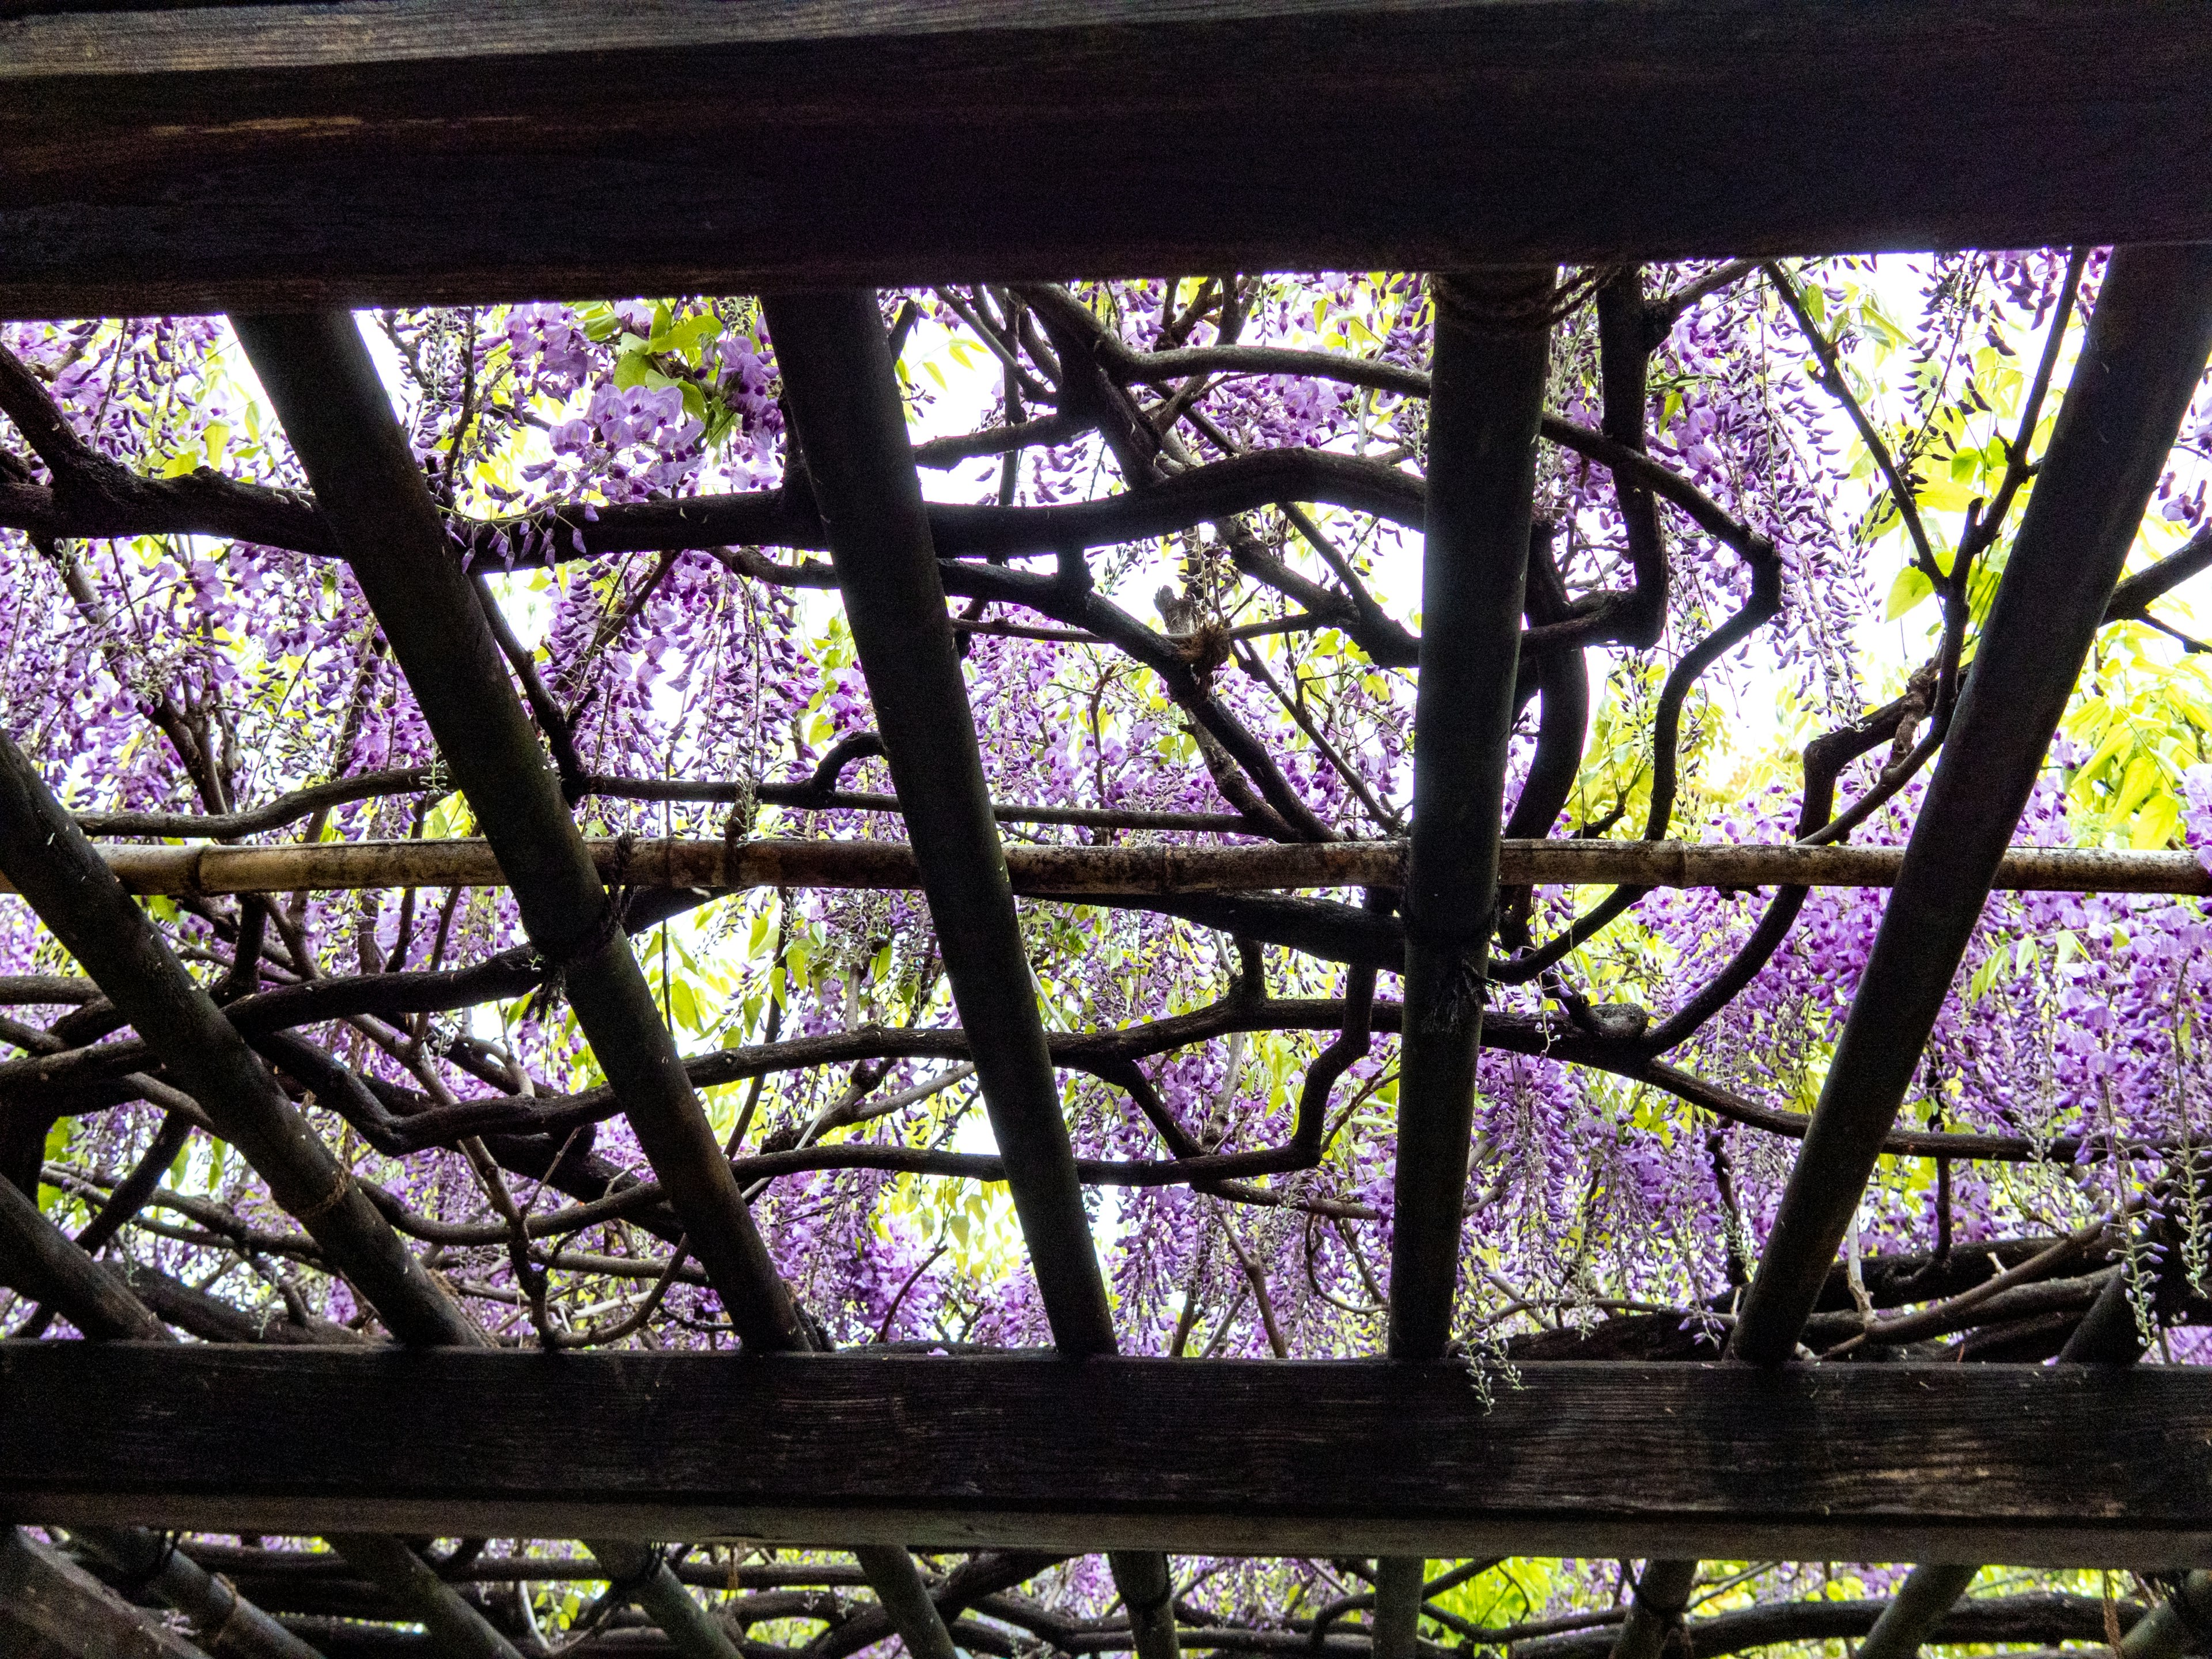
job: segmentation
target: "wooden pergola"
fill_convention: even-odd
[[[358,1577],[428,1626],[442,1651],[514,1651],[403,1540],[572,1537],[690,1655],[735,1652],[644,1540],[738,1538],[853,1550],[896,1635],[945,1659],[964,1608],[1019,1581],[1037,1554],[1107,1551],[1129,1614],[1126,1647],[1171,1659],[1180,1632],[1163,1553],[1379,1556],[1371,1648],[1388,1659],[1415,1652],[1425,1560],[1516,1553],[1646,1557],[1615,1659],[1652,1659],[1680,1619],[1697,1556],[1925,1563],[1896,1600],[1835,1631],[1908,1656],[1949,1612],[1973,1565],[2212,1567],[2212,1378],[2140,1352],[2119,1280],[2074,1305],[2057,1364],[1801,1364],[1808,1324],[1835,1316],[1833,1265],[1875,1161],[1887,1150],[2004,1158],[1997,1138],[1918,1134],[1893,1120],[1992,884],[2205,894],[2192,859],[2012,851],[2010,841],[2096,629],[2134,614],[2212,554],[2115,593],[2143,507],[2212,346],[2212,32],[2199,0],[977,0],[599,9],[567,0],[337,0],[136,11],[0,3],[0,316],[226,311],[313,484],[312,498],[206,473],[154,480],[86,451],[33,386],[0,383],[1,409],[50,475],[0,471],[0,522],[49,538],[163,530],[252,538],[343,560],[374,609],[483,842],[118,849],[91,834],[239,836],[330,800],[185,824],[76,820],[0,739],[0,870],[91,977],[137,1040],[2,1065],[7,1087],[137,1087],[182,1099],[252,1164],[385,1323],[392,1343],[178,1342],[173,1319],[0,1180],[0,1277],[98,1341],[0,1343],[0,1521],[82,1530],[140,1601],[184,1612],[208,1652],[307,1650],[250,1600],[274,1571],[178,1550],[150,1528],[330,1536]],[[2105,243],[2119,246],[1910,847],[1501,842],[1537,437],[1582,445],[1648,503],[1717,514],[1642,454],[1641,431],[1556,432],[1542,416],[1544,331],[1557,263]],[[588,842],[347,309],[577,294],[761,292],[807,477],[759,496],[557,515],[533,526],[546,558],[617,548],[761,546],[826,552],[804,579],[841,592],[879,720],[895,798],[843,792],[837,768],[779,787],[794,801],[897,811],[908,844]],[[1521,1361],[1522,1386],[1486,1401],[1448,1352],[1475,1066],[1483,1042],[1548,1052],[1577,1040],[1492,1021],[1485,992],[1500,879],[1660,885],[1878,885],[1891,890],[1875,954],[1723,1363],[1605,1357]],[[1109,625],[1085,607],[1082,550],[1286,500],[1388,511],[1425,533],[1415,810],[1410,842],[1007,854],[988,793],[947,596],[1033,603],[1058,623]],[[658,1179],[602,1200],[666,1217],[742,1338],[742,1353],[492,1352],[306,1121],[270,1045],[347,992],[280,988],[217,1007],[163,946],[135,895],[500,883],[513,891],[535,956],[376,993],[423,1008],[558,977],[607,1081],[595,1094],[452,1108],[452,1119],[384,1123],[393,1148],[627,1118]],[[1388,1357],[1376,1361],[1186,1360],[1120,1357],[1082,1188],[1098,1182],[1246,1181],[1301,1166],[1189,1147],[1143,1165],[1079,1164],[1062,1118],[1057,1066],[1133,1069],[1110,1038],[1048,1037],[1030,989],[1016,893],[1121,899],[1310,950],[1365,975],[1307,1024],[1401,1035],[1400,1161]],[[759,884],[919,889],[934,919],[961,1029],[931,1037],[976,1067],[1000,1152],[940,1170],[1008,1182],[1057,1347],[1026,1354],[815,1353],[741,1191],[763,1159],[732,1164],[625,934],[691,900]],[[1389,265],[1442,273],[1425,491],[1256,453],[1048,523],[924,504],[873,284]],[[181,1652],[183,1640],[19,1532],[0,1550],[0,1650]],[[2197,1577],[2128,1638],[2132,1655],[2180,1651],[2199,1618]],[[1583,1038],[1591,1062],[1702,1096],[1723,1116],[1764,1109]],[[991,562],[1022,538],[1061,556],[1059,577]],[[973,1570],[925,1580],[909,1548],[973,1551]],[[1206,135],[1206,165],[1145,140],[1165,121]],[[1285,890],[1377,889],[1397,917]],[[1100,408],[1137,372],[1099,349]],[[1372,1004],[1377,969],[1402,975],[1404,995]]]

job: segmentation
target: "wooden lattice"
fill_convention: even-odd
[[[2144,3],[1235,7],[1016,20],[956,7],[771,21],[749,9],[588,18],[545,5],[483,15],[414,3],[168,10],[125,23],[0,5],[0,301],[12,316],[219,307],[265,391],[308,488],[144,476],[89,447],[32,369],[0,352],[0,526],[9,558],[68,569],[70,547],[154,533],[285,549],[343,563],[435,741],[437,766],[352,776],[254,806],[229,800],[209,731],[149,698],[206,810],[71,814],[46,757],[0,734],[0,872],[88,977],[10,982],[9,1001],[76,1006],[0,1033],[0,1276],[24,1312],[0,1351],[0,1649],[173,1652],[179,1641],[88,1577],[179,1611],[210,1652],[397,1651],[419,1624],[439,1651],[513,1655],[537,1637],[508,1586],[570,1577],[653,1628],[613,1621],[586,1651],[781,1652],[743,1626],[812,1619],[839,1655],[896,1636],[915,1655],[1133,1649],[1410,1656],[1439,1641],[1553,1658],[1864,1638],[1887,1659],[1923,1640],[2052,1644],[2124,1638],[2136,1659],[2179,1652],[2212,1589],[2192,1574],[2171,1601],[1958,1600],[1982,1562],[2186,1569],[2212,1556],[2212,1384],[2189,1366],[2124,1370],[2144,1351],[2105,1223],[1947,1261],[1837,1263],[1882,1155],[2046,1164],[2081,1140],[1899,1126],[1928,1036],[1990,890],[2212,893],[2192,854],[2012,846],[2027,796],[2096,635],[2212,562],[2211,542],[2121,581],[2122,567],[2212,347],[2207,28],[2195,10]],[[1683,702],[1699,675],[1774,615],[1783,562],[1774,544],[1646,444],[1644,361],[1684,307],[1759,271],[1759,258],[1850,246],[2127,240],[2112,257],[2001,585],[1967,654],[1969,556],[1928,684],[1807,750],[1799,839],[1735,847],[1666,841]],[[444,509],[346,301],[487,303],[570,289],[769,290],[761,301],[794,442],[775,487],[471,520]],[[1520,1342],[1514,1386],[1476,1389],[1453,1340],[1477,1064],[1484,1047],[1540,1054],[1659,1090],[1718,1121],[1803,1141],[1756,1272],[1728,1308],[1727,1358],[1629,1314]],[[656,780],[599,775],[481,576],[617,554],[708,551],[740,580],[840,597],[874,710],[809,776]],[[1236,1204],[1376,1218],[1311,1189],[1334,1089],[1379,1041],[1400,1057],[1386,1342],[1372,1359],[1226,1360],[1122,1355],[1086,1189],[1188,1187]],[[1052,1346],[1017,1352],[822,1352],[747,1203],[752,1183],[838,1168],[1006,1182]],[[1246,576],[1418,686],[1407,833],[1347,838],[1210,678],[1237,643],[1165,612],[1160,629],[1101,598],[1091,550],[1208,527]],[[958,1022],[682,1053],[631,945],[702,899],[756,887],[919,892]],[[1188,720],[1225,810],[1083,807],[991,799],[963,666],[965,642],[995,625],[1123,653]],[[1545,664],[1658,639],[1676,514],[1745,573],[1742,600],[1684,653],[1651,703],[1657,781],[1639,842],[1552,840],[1562,800],[1508,838],[1509,750]],[[1127,487],[1049,507],[926,504],[889,331],[870,282],[1015,281],[970,319],[1054,411],[950,442],[970,456],[1096,441]],[[1435,307],[1432,358],[1421,365],[1234,343],[1230,277],[1214,295],[1223,337],[1146,349],[1103,322],[1053,271],[1416,263]],[[1668,1061],[1668,1053],[1757,974],[1814,886],[1889,889],[1882,927],[1814,1112],[1780,1111]],[[98,1253],[140,1218],[188,1136],[219,1139],[248,1161],[295,1230],[188,1218],[240,1255],[286,1251],[352,1288],[357,1328],[307,1315],[261,1328],[217,1297]],[[1244,953],[1240,988],[1123,1030],[1048,1033],[1016,895],[1183,918]],[[921,1058],[973,1068],[996,1149],[723,1145],[698,1091],[775,1073]],[[1743,951],[1663,1022],[1577,1005],[1485,1019],[1492,980],[1544,982],[1571,946],[1653,888],[1773,887],[1771,909]],[[620,1221],[654,1242],[648,1331],[673,1283],[711,1289],[736,1351],[554,1352],[542,1241]],[[528,944],[455,967],[323,976],[281,896],[496,885]],[[532,997],[572,1010],[602,1086],[538,1092],[524,1068],[462,1042],[441,1058],[485,1092],[410,1094],[311,1035]],[[1427,400],[1418,472],[1409,459],[1240,449],[1179,425],[1205,376],[1279,374]],[[1280,1144],[1222,1150],[1159,1109],[1142,1062],[1233,1032],[1316,1034]],[[1634,1595],[1585,1631],[1453,1632],[1435,1558],[1607,1554],[1645,1559]],[[1304,575],[1244,528],[1244,514],[1326,503],[1425,538],[1419,635],[1382,612],[1351,574]],[[1316,1613],[1231,1626],[1180,1601],[1168,1554],[1358,1557],[1364,1589]],[[1683,1624],[1698,1556],[1921,1559],[1893,1600],[1763,1607]],[[1625,585],[1569,594],[1531,518],[1539,441],[1602,470],[1631,550]],[[167,1115],[73,1239],[34,1202],[58,1118],[146,1102]],[[446,841],[218,846],[363,801],[459,793],[481,836]],[[497,1197],[455,1223],[359,1179],[321,1127],[333,1115],[380,1156],[461,1149]],[[499,1348],[425,1246],[509,1251],[535,1338]],[[738,807],[724,836],[586,838],[578,804],[595,796]],[[1146,1158],[1077,1158],[1063,1073],[1121,1091],[1158,1133]],[[1603,418],[1546,413],[1553,328],[1597,307]],[[1332,165],[1372,164],[1395,196],[1349,201],[1316,179],[1285,191],[1282,100],[1328,101],[1303,142]],[[2045,1365],[1842,1363],[2041,1319]],[[1188,59],[1224,55],[1212,159],[1156,154]],[[1058,1559],[1104,1552],[1120,1606],[1089,1623],[1018,1589]],[[904,843],[748,837],[761,807],[897,816]],[[1555,939],[1502,924],[1500,892],[1578,883],[1617,890]],[[219,979],[189,973],[141,900],[163,895],[206,919],[228,953]],[[1909,846],[1839,843],[1942,746]],[[674,1557],[643,1540],[762,1540],[849,1553],[788,1562]],[[337,1554],[183,1543],[152,1528],[321,1535]],[[1265,950],[1341,971],[1322,997],[1274,995]],[[649,1181],[572,1147],[619,1119],[652,1168]],[[1739,255],[1671,296],[1629,261]],[[1726,191],[1652,159],[1676,143],[1742,164]],[[1855,817],[1834,810],[1850,763],[1896,744]],[[583,1540],[592,1559],[480,1553],[483,1537]],[[1002,847],[1000,826],[1057,826],[1091,842]],[[541,1182],[561,1207],[526,1216],[507,1177]],[[847,768],[880,757],[890,793],[846,787]]]

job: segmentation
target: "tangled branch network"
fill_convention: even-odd
[[[376,1208],[495,1345],[729,1347],[732,1328],[504,888],[440,884],[431,855],[476,826],[226,325],[170,319],[0,327],[0,724],[96,842],[360,848],[384,884],[212,896],[187,880],[145,908]],[[779,1270],[821,1343],[967,1352],[1049,1342],[926,907],[911,883],[673,884],[627,850],[653,842],[898,843],[905,835],[764,319],[750,299],[691,299],[364,315],[415,455],[580,825],[609,842],[621,918]],[[1910,830],[2103,269],[2063,252],[1783,266],[1742,261],[1590,272],[1553,319],[1504,826],[1508,838],[1899,844]],[[998,821],[1010,848],[1184,848],[1401,841],[1409,830],[1432,288],[1417,276],[1237,276],[887,294],[883,302]],[[1712,1357],[1755,1261],[1881,912],[1880,891],[1528,885],[1502,895],[1453,1328],[1481,1387],[1506,1387],[1520,1358]],[[1024,899],[1021,922],[1124,1352],[1290,1358],[1376,1353],[1388,1292],[1403,933],[1389,885],[1283,890],[1172,884]],[[1838,1358],[2048,1358],[2117,1275],[2160,1358],[2194,1360],[2212,1310],[2198,1164],[2212,1083],[2198,1018],[2212,965],[2197,899],[2021,891],[1992,899],[1808,1346]],[[0,1175],[112,1265],[169,1329],[203,1340],[363,1343],[392,1336],[364,1295],[23,904],[0,899]],[[2020,839],[2046,847],[2192,848],[2212,803],[2193,771],[2211,714],[2179,586],[2212,559],[2202,519],[2212,399],[2201,396]],[[1366,1651],[1372,1563],[1190,1559],[1175,1566],[1183,1644],[1249,1651]],[[1424,1642],[1565,1658],[1607,1650],[1626,1605],[1615,1563],[1449,1563],[1424,1593]],[[1130,1647],[1103,1559],[982,1554],[925,1564],[963,1646],[1006,1655]],[[885,1637],[850,1565],[698,1545],[672,1565],[748,1650],[849,1653]],[[1709,1564],[1687,1626],[1695,1653],[1863,1636],[1894,1574],[1874,1563],[1843,1601],[1809,1567]],[[640,1617],[577,1589],[592,1560],[528,1540],[429,1558],[520,1643],[611,1642]],[[337,1654],[346,1619],[402,1617],[326,1556],[193,1539],[184,1551]],[[2100,1643],[2142,1607],[2033,1574],[1960,1604],[1946,1641]],[[0,1292],[8,1335],[65,1334],[58,1310]]]

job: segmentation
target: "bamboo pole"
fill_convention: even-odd
[[[1174,895],[1399,884],[1404,879],[1401,842],[1240,846],[1008,847],[1006,855],[1015,892],[1033,896]],[[128,888],[143,896],[505,885],[489,847],[477,839],[281,846],[101,847],[102,855]],[[1886,888],[1894,884],[1904,849],[1893,848],[1631,842],[1509,841],[1501,845],[1500,880],[1514,884],[1739,889],[1784,886]],[[586,846],[609,884],[732,890],[766,886],[919,890],[919,870],[904,842],[869,841],[592,840]],[[2019,848],[2003,856],[1994,886],[2000,890],[2212,896],[2212,877],[2191,853]]]

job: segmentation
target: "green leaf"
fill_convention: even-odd
[[[2139,755],[2131,761],[2124,775],[2118,795],[2112,811],[2115,818],[2124,818],[2142,804],[2159,781],[2159,769],[2149,756]]]
[[[694,1032],[701,1030],[703,1024],[698,998],[692,986],[684,979],[674,979],[668,987],[669,1012],[672,1021]]]
[[[2164,848],[2171,843],[2180,826],[2181,817],[2178,802],[2171,793],[2162,793],[2146,806],[2137,820],[2130,842],[2134,850],[2145,851]]]
[[[672,325],[662,325],[656,318],[656,331],[647,342],[646,349],[653,352],[674,352],[695,365],[701,361],[706,345],[720,337],[724,329],[720,318],[707,312]]]
[[[1916,565],[1909,564],[1901,569],[1891,586],[1884,611],[1884,621],[1894,620],[1907,614],[1932,595],[1935,590],[1931,580]]]

